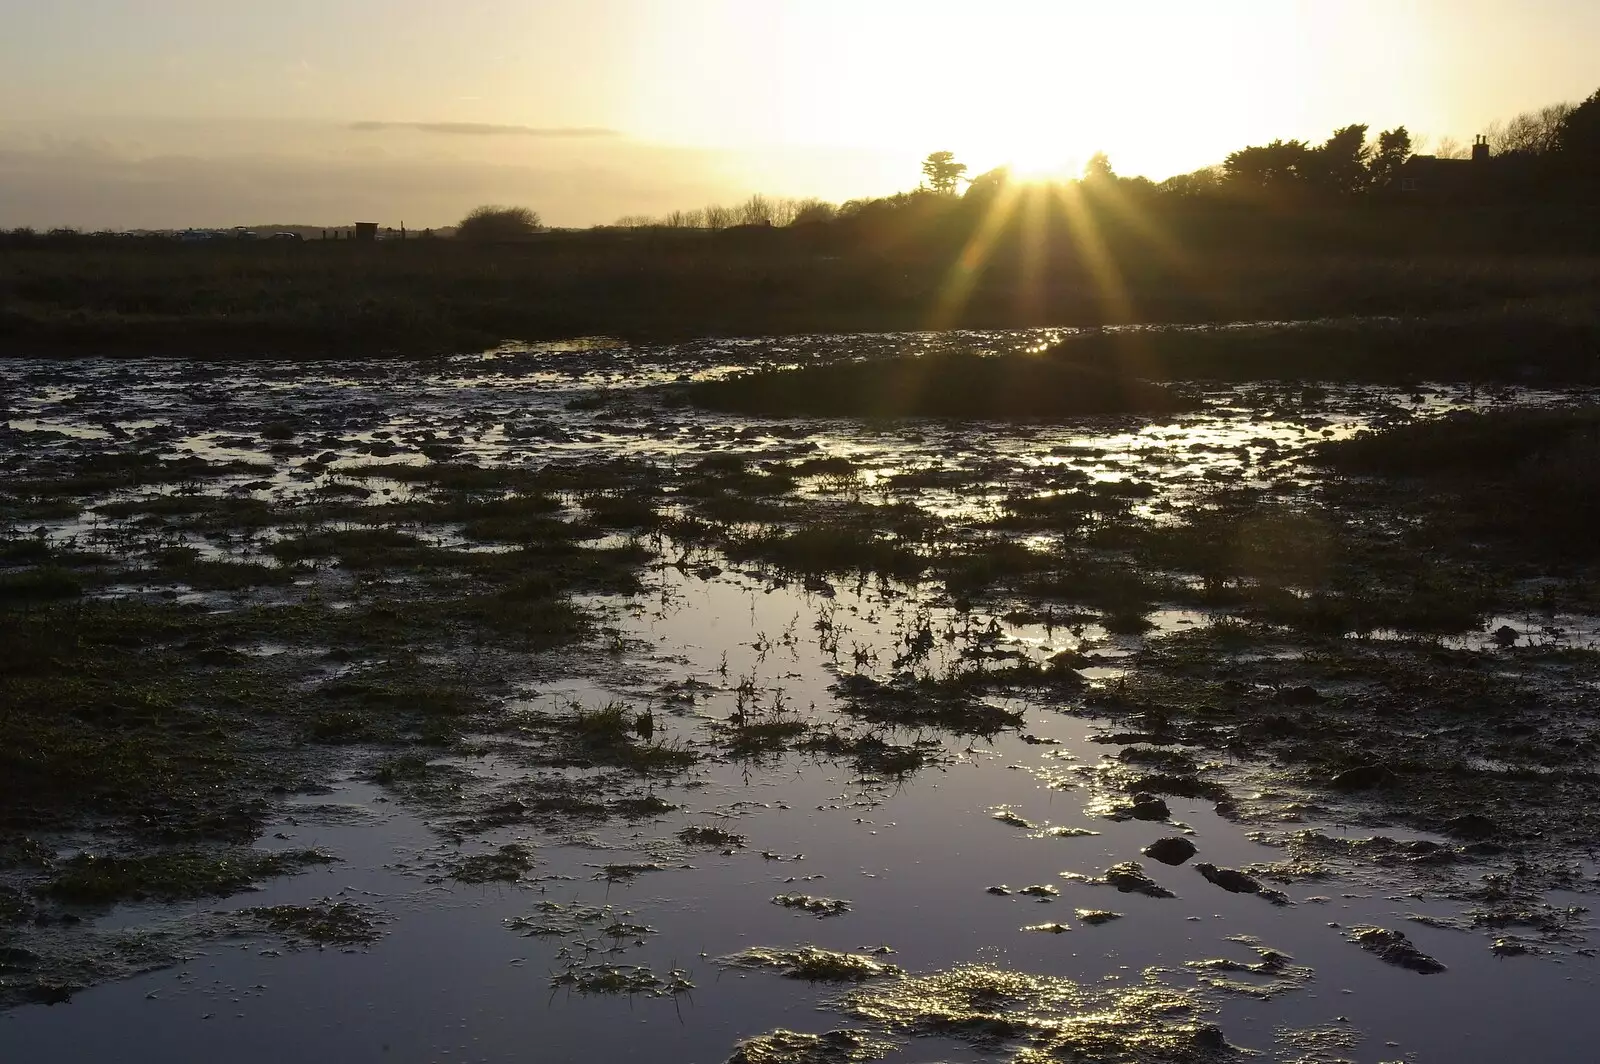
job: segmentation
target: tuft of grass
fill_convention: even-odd
[[[354,945],[370,943],[380,937],[377,918],[365,907],[351,902],[323,899],[309,905],[282,905],[244,909],[242,913],[268,928],[291,939],[325,944]]]
[[[735,832],[709,825],[687,826],[677,833],[677,838],[689,845],[733,848],[745,846],[747,840],[745,836]]]
[[[490,853],[466,856],[454,861],[450,866],[447,874],[451,878],[464,883],[479,884],[494,882],[515,882],[533,866],[533,852],[521,844],[512,843],[502,846]]]

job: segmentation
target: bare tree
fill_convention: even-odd
[[[1434,146],[1433,154],[1435,158],[1448,159],[1465,159],[1470,157],[1470,149],[1455,138],[1449,135],[1440,138]]]
[[[753,195],[737,209],[738,224],[747,225],[772,225],[774,218],[774,207],[771,201],[758,193]]]
[[[719,205],[709,205],[704,210],[706,227],[710,229],[724,229],[734,224],[736,220],[734,209]]]
[[[780,197],[772,202],[771,223],[776,226],[788,226],[793,222],[799,210],[799,201],[789,197]]]
[[[1487,128],[1486,135],[1491,148],[1496,155],[1507,154],[1543,155],[1556,149],[1564,123],[1574,107],[1569,103],[1559,103],[1533,111],[1523,112],[1504,122],[1494,122]]]

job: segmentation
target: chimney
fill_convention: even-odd
[[[1490,150],[1486,135],[1480,135],[1475,138],[1471,153],[1471,158],[1474,163],[1487,161],[1490,157]]]

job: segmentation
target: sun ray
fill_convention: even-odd
[[[1020,187],[1009,181],[1002,181],[993,194],[993,198],[962,250],[950,267],[932,308],[928,327],[934,329],[949,329],[958,325],[975,286],[989,262],[1000,236],[1003,232],[1021,194]]]

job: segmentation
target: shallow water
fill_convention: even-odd
[[[1147,970],[1193,994],[1233,1043],[1278,1060],[1586,1060],[1599,1027],[1588,1018],[1600,971],[1590,931],[1546,954],[1497,958],[1482,933],[1421,925],[1410,914],[1458,918],[1462,909],[1410,874],[1340,869],[1328,880],[1287,885],[1288,906],[1214,887],[1188,865],[1171,869],[1138,853],[1174,826],[1098,816],[1092,767],[1118,748],[1093,741],[1108,725],[1042,696],[996,701],[1025,715],[1023,727],[986,741],[935,732],[884,731],[895,743],[936,742],[940,761],[901,780],[858,773],[848,763],[795,754],[748,762],[704,761],[655,793],[684,808],[660,818],[557,835],[512,828],[452,841],[436,816],[346,772],[330,794],[289,800],[258,846],[325,847],[343,860],[229,900],[177,908],[192,914],[329,897],[361,901],[383,915],[385,936],[369,947],[297,950],[223,938],[203,943],[188,963],[80,992],[67,1005],[22,1007],[0,1014],[0,1060],[467,1061],[557,1060],[724,1061],[738,1040],[780,1027],[817,1032],[857,1024],[822,1007],[837,991],[768,974],[719,969],[714,959],[751,946],[893,947],[889,960],[916,974],[978,961],[1091,984],[1136,983]],[[263,498],[293,498],[337,480],[341,464],[422,460],[421,447],[488,463],[541,463],[616,454],[668,463],[706,451],[775,455],[849,455],[863,471],[849,483],[809,483],[808,492],[902,499],[944,514],[982,513],[1044,466],[1150,483],[1149,513],[1184,507],[1219,483],[1296,488],[1288,463],[1305,444],[1397,417],[1497,402],[1560,402],[1570,396],[1509,391],[1496,399],[1444,386],[1403,393],[1372,387],[1206,389],[1208,410],[1156,425],[1128,419],[1050,426],[780,422],[703,415],[638,398],[634,388],[732,367],[957,342],[1002,348],[1042,343],[1045,333],[681,345],[654,349],[558,345],[414,365],[361,364],[355,370],[303,364],[7,363],[0,454],[130,441],[217,461],[249,459],[272,467],[223,480]],[[655,568],[642,595],[590,597],[614,637],[609,659],[536,679],[521,698],[528,706],[649,704],[670,738],[695,746],[748,697],[813,720],[838,717],[836,682],[845,673],[942,675],[975,645],[1040,661],[1066,649],[1100,656],[1084,676],[1111,685],[1140,640],[1088,624],[1050,626],[961,611],[936,593],[881,581],[793,583],[713,557]],[[586,996],[550,985],[589,934],[532,938],[507,925],[545,901],[613,907],[654,932],[590,945],[615,962],[686,971],[694,989],[674,996]],[[1241,934],[1291,955],[1313,977],[1268,999],[1204,986],[1186,961],[1254,958]],[[1283,850],[1248,837],[1263,826],[1220,818],[1208,800],[1167,799],[1206,861],[1233,868],[1279,860]],[[443,878],[447,858],[516,841],[532,846],[537,860],[525,883],[473,886]],[[1345,939],[1345,927],[1397,927],[1448,969],[1429,977],[1384,964]],[[1592,618],[1500,618],[1461,645],[1489,645],[1500,623],[1527,639],[1593,645]],[[1133,858],[1178,897],[1161,900],[1072,880]],[[710,823],[745,834],[749,845],[726,854],[679,843],[679,828]],[[514,750],[457,760],[487,789],[523,773]],[[960,1043],[909,1040],[890,1061],[994,1059]],[[990,470],[992,493],[982,498],[897,474]],[[795,891],[849,900],[849,912],[821,919],[771,904],[774,895]],[[39,522],[50,538],[103,536],[104,522],[88,517]],[[1303,816],[1281,827],[1363,839],[1375,832]],[[135,927],[176,910],[124,906],[102,925]],[[1206,614],[1175,610],[1153,616],[1158,632],[1207,624]],[[996,885],[1057,887],[1049,899],[988,893]],[[1073,909],[1113,909],[1124,918],[1090,927]],[[631,878],[606,877],[602,865],[659,864]],[[275,420],[293,410],[291,438],[268,441]],[[1021,929],[1057,920],[1073,929],[1053,936]],[[1289,1032],[1323,1028],[1319,1051]],[[1052,837],[1050,827],[1091,829],[1096,835]],[[230,598],[175,590],[222,609]]]

